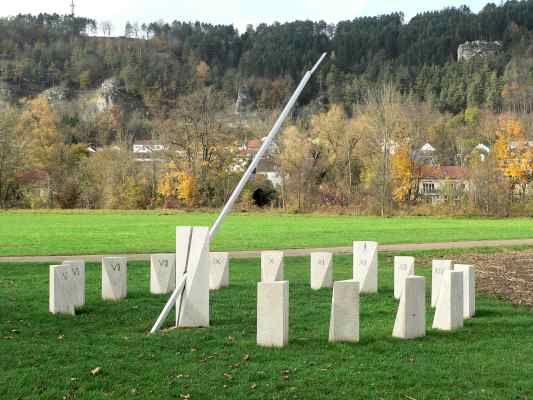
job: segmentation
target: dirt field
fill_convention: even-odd
[[[505,252],[493,254],[483,254],[467,253],[455,257],[458,262],[466,264],[471,264],[476,266],[477,279],[477,291],[501,297],[515,304],[533,307],[533,251],[522,251],[520,252]],[[427,265],[431,263],[431,259],[427,258],[422,261]]]

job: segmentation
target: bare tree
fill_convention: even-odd
[[[102,21],[100,24],[100,28],[104,36],[106,36],[110,37],[113,30],[113,25],[111,21]]]

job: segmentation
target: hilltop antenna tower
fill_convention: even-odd
[[[71,0],[71,6],[70,4],[71,12],[71,16],[75,16],[75,4],[74,0]]]

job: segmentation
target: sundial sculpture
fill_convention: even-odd
[[[208,254],[210,241],[214,238],[225,218],[230,212],[242,191],[250,179],[268,148],[275,138],[299,97],[314,73],[328,54],[324,52],[320,58],[311,70],[307,71],[268,135],[213,225],[209,230],[200,227],[176,228],[176,242],[177,248],[186,251],[186,256],[176,260],[176,271],[177,277],[175,289],[149,333],[158,332],[172,309],[177,303],[176,326],[181,327],[209,326],[209,283],[208,279],[209,271],[204,270],[208,264],[205,259]],[[207,287],[207,296],[203,295]]]

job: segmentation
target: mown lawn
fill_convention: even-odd
[[[256,282],[259,278],[259,260],[234,260],[231,264],[231,288],[211,294],[212,327],[205,329],[174,330],[153,336],[146,334],[167,298],[149,295],[148,263],[131,263],[129,273],[129,299],[117,303],[100,301],[100,266],[91,263],[87,270],[87,307],[74,318],[48,315],[48,270],[46,265],[4,264],[0,268],[0,399],[180,399],[332,399],[533,399],[533,313],[526,308],[513,306],[497,299],[478,296],[478,317],[465,323],[465,328],[455,333],[446,333],[429,330],[427,338],[411,341],[402,341],[391,337],[396,309],[392,288],[393,276],[390,262],[380,257],[380,294],[361,298],[361,341],[357,344],[327,344],[331,290],[310,291],[309,284],[308,258],[286,258],[286,277],[290,282],[290,344],[285,349],[263,349],[255,346],[256,320]],[[351,275],[351,258],[347,256],[335,257],[335,279],[349,279]],[[430,277],[428,266],[418,266],[417,273]],[[92,376],[89,372],[96,367],[102,367],[102,375]],[[427,324],[431,328],[433,312],[428,309]]]
[[[501,219],[432,218],[424,217],[388,218],[317,215],[295,215],[259,213],[237,213],[230,215],[211,246],[215,250],[245,250],[348,246],[354,240],[374,240],[384,244],[494,239],[510,239],[533,238],[533,218]],[[179,225],[210,226],[216,217],[215,213],[111,212],[36,212],[0,212],[0,256],[33,255],[55,255],[172,252],[175,247],[175,227]]]

